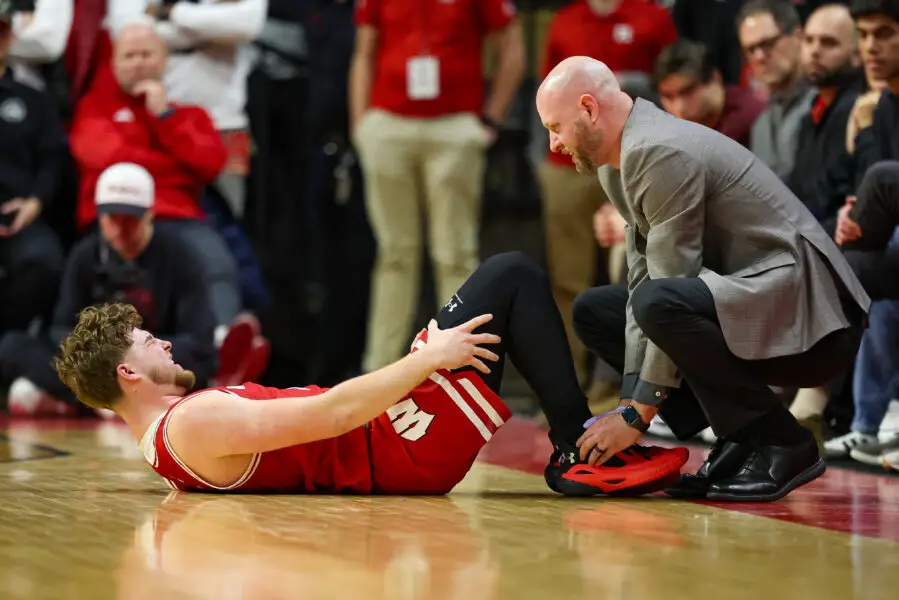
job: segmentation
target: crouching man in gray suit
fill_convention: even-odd
[[[582,293],[574,303],[574,326],[585,345],[622,373],[621,407],[592,423],[578,442],[582,459],[597,465],[637,440],[658,410],[679,439],[687,439],[710,425],[719,439],[702,468],[667,490],[670,495],[736,501],[773,501],[823,474],[825,468],[814,439],[779,402],[769,386],[813,387],[825,384],[848,368],[857,352],[870,301],[838,249],[810,213],[773,172],[745,148],[713,130],[674,117],[639,99],[635,102],[620,90],[613,73],[602,63],[582,56],[563,60],[542,83],[537,95],[537,108],[548,131],[552,150],[570,154],[582,172],[596,173],[610,199],[626,221],[628,285],[599,287]]]

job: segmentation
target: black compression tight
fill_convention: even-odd
[[[437,321],[441,329],[451,328],[485,313],[493,314],[493,320],[476,331],[498,334],[503,342],[489,348],[500,356],[500,361],[488,364],[492,371],[489,375],[476,371],[493,391],[499,395],[503,372],[503,359],[507,355],[532,388],[549,423],[552,437],[573,444],[583,431],[583,423],[591,417],[586,399],[579,386],[562,320],[552,296],[547,277],[533,261],[521,252],[509,252],[490,257],[475,271],[438,314]]]

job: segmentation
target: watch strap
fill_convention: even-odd
[[[644,422],[638,411],[632,406],[626,406],[621,413],[623,418],[627,424],[642,433],[645,433],[649,428],[649,423]]]

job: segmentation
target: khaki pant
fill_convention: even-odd
[[[586,378],[586,349],[574,333],[572,322],[572,307],[575,297],[594,283],[597,266],[597,244],[593,228],[593,216],[602,204],[608,200],[597,178],[578,173],[575,169],[544,162],[540,167],[539,176],[542,192],[548,274],[551,284],[554,298],[561,313],[571,348],[579,380],[584,382]]]
[[[478,242],[487,132],[475,115],[467,114],[425,119],[404,118],[379,110],[370,110],[360,122],[354,139],[365,178],[367,212],[378,246],[378,254],[373,277],[366,352],[363,361],[363,370],[372,371],[395,361],[408,351],[411,325],[420,289],[420,261],[423,245],[421,224],[424,220],[440,305],[448,301],[478,265]]]

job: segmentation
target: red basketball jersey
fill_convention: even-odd
[[[467,474],[481,449],[511,416],[509,409],[474,371],[452,372],[439,370],[384,413],[366,425],[337,437],[255,455],[243,476],[230,486],[218,487],[204,481],[184,464],[172,450],[166,435],[167,424],[173,408],[209,390],[201,391],[181,399],[148,428],[140,444],[148,463],[175,489],[186,491],[212,490],[254,493],[277,492],[440,494],[448,492]],[[263,401],[271,398],[313,396],[327,391],[316,386],[281,390],[247,383],[241,386],[213,388],[242,398]],[[413,353],[427,343],[426,333],[416,337]]]
[[[208,391],[216,390],[246,399],[263,401],[275,398],[314,396],[327,391],[316,386],[282,389],[270,388],[251,383],[239,386],[212,388],[186,396],[172,405],[144,434],[140,445],[145,457],[155,471],[175,489],[183,491],[225,491],[251,493],[292,492],[327,492],[366,493],[371,491],[371,471],[366,430],[358,428],[338,437],[256,454],[242,476],[230,486],[220,487],[203,480],[181,461],[169,444],[166,431],[170,416],[176,407]]]

